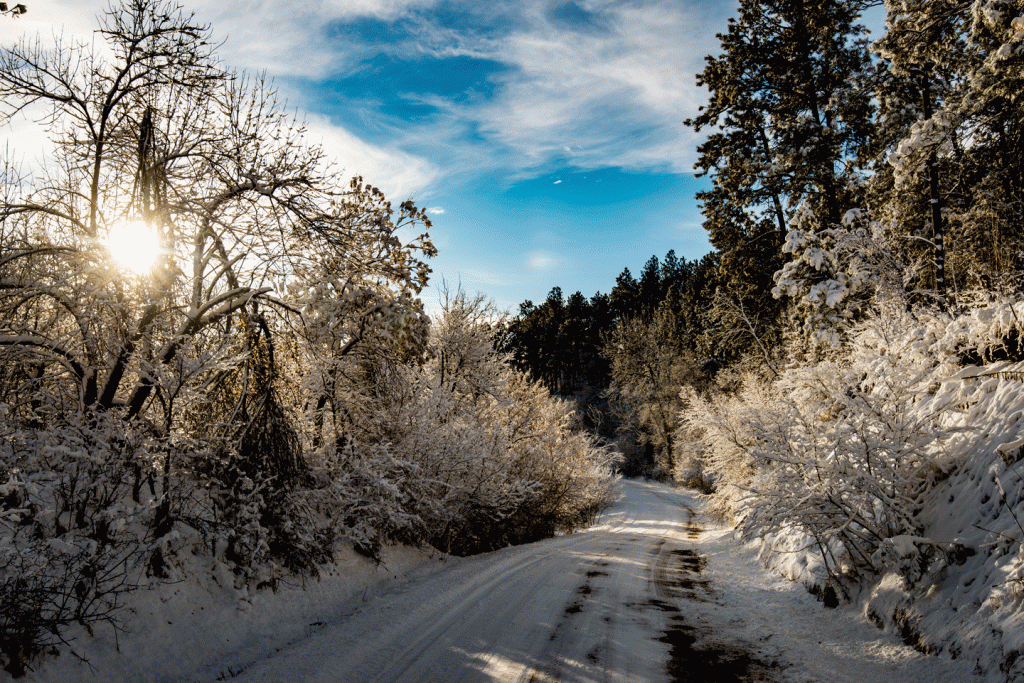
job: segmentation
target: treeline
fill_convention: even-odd
[[[580,291],[565,298],[560,287],[553,287],[546,300],[537,305],[528,300],[521,304],[518,316],[508,325],[502,340],[517,365],[528,370],[556,393],[569,396],[589,388],[606,386],[610,377],[610,363],[604,349],[604,339],[615,327],[618,322],[633,318],[651,321],[661,314],[669,314],[676,324],[679,342],[688,345],[700,345],[706,320],[700,315],[706,293],[714,290],[717,267],[714,253],[699,261],[689,262],[670,251],[662,261],[653,255],[645,265],[638,280],[627,268],[617,277],[615,285],[609,294],[597,293],[588,300]]]
[[[608,295],[599,292],[588,300],[579,291],[566,298],[557,286],[539,306],[528,300],[521,305],[519,314],[505,325],[499,337],[499,348],[509,353],[515,366],[543,382],[552,392],[574,399],[585,424],[608,441],[619,440],[619,447],[627,456],[621,466],[629,474],[666,474],[666,459],[671,460],[670,445],[663,428],[669,415],[655,417],[644,405],[643,393],[682,371],[687,376],[713,371],[711,365],[725,362],[708,345],[708,325],[713,324],[707,313],[718,278],[717,255],[711,254],[698,261],[688,261],[671,251],[662,259],[651,256],[636,279],[626,267]],[[660,439],[652,439],[651,428],[662,431]],[[701,358],[689,351],[696,347],[705,350]],[[688,361],[679,364],[684,354]]]
[[[1014,0],[980,3],[953,0],[887,3],[887,31],[871,43],[859,19],[864,9],[878,3],[851,0],[743,2],[718,37],[721,45],[696,80],[708,90],[709,100],[687,124],[708,136],[699,147],[696,171],[710,179],[711,188],[697,194],[713,251],[697,263],[670,255],[649,261],[638,280],[624,270],[608,295],[564,297],[557,287],[542,304],[524,303],[503,340],[518,365],[558,393],[576,396],[593,426],[609,438],[627,436],[628,469],[658,473],[677,471],[681,465],[671,434],[684,403],[679,389],[691,385],[701,394],[735,391],[738,375],[748,371],[772,381],[795,363],[812,363],[843,350],[852,330],[875,310],[880,292],[897,293],[906,306],[954,311],[967,302],[1017,291],[1024,251],[1024,110],[1024,3]],[[1016,358],[1020,343],[1010,343],[1003,355]]]

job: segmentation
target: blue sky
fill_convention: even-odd
[[[515,312],[523,300],[541,301],[556,284],[567,294],[608,292],[624,266],[637,274],[649,257],[674,249],[679,256],[697,260],[710,249],[693,194],[708,183],[692,176],[698,138],[682,124],[706,98],[694,81],[735,7],[734,1],[660,0],[329,0],[306,2],[198,0],[184,3],[224,41],[220,54],[226,66],[270,75],[283,95],[308,120],[311,138],[321,140],[342,168],[382,188],[396,203],[410,197],[430,211],[440,255],[433,261],[434,278],[487,294],[502,308]],[[20,30],[51,32],[54,24],[89,33],[104,1],[35,0],[24,18],[0,26],[0,40]],[[436,291],[425,293],[427,308],[436,308]]]
[[[338,67],[282,76],[300,106],[376,146],[392,147],[427,163],[434,179],[410,190],[419,203],[431,209],[438,255],[434,278],[488,294],[503,308],[515,311],[523,299],[542,300],[554,285],[588,295],[609,290],[624,266],[638,272],[649,257],[673,249],[686,258],[700,258],[709,248],[693,195],[704,183],[691,174],[697,140],[681,123],[703,99],[694,76],[733,7],[732,3],[638,2],[421,2],[381,6],[377,13],[324,23],[323,33]]]

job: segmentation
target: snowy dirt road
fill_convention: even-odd
[[[863,622],[853,607],[827,611],[801,588],[764,572],[749,549],[738,548],[725,530],[708,524],[700,513],[700,504],[687,492],[653,483],[621,481],[616,502],[593,529],[460,561],[441,571],[369,601],[352,614],[246,666],[229,680],[244,682],[443,682],[447,683],[677,681],[975,681],[965,664],[922,655]]]

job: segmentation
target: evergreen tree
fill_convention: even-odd
[[[587,370],[587,384],[591,387],[601,390],[608,386],[610,371],[609,363],[601,351],[604,338],[614,326],[614,319],[609,295],[598,292],[589,300],[589,329],[587,335],[586,355],[584,359],[584,363]]]
[[[730,20],[727,32],[719,35],[723,53],[707,57],[707,65],[697,80],[710,91],[710,103],[686,123],[698,131],[710,126],[717,128],[699,148],[698,171],[712,178],[712,189],[698,193],[711,243],[720,251],[724,297],[753,312],[758,320],[776,319],[780,306],[769,297],[773,273],[781,267],[781,248],[792,211],[805,201],[828,223],[838,223],[844,210],[854,203],[858,185],[857,172],[865,163],[864,153],[872,126],[871,92],[864,77],[871,65],[863,28],[855,23],[864,3],[847,0],[776,0],[769,2],[741,1],[738,18]]]
[[[680,348],[693,350],[705,369],[713,369],[721,357],[721,350],[713,347],[709,337],[710,313],[714,295],[720,284],[720,273],[718,252],[711,252],[697,261],[686,262],[682,260],[675,275],[666,278],[666,304],[671,308],[673,318],[676,322],[676,339]]]
[[[589,309],[589,302],[578,290],[568,298],[565,308],[565,314],[559,330],[560,345],[557,355],[560,361],[561,391],[566,394],[573,393],[586,383],[586,372],[587,348],[589,344],[588,336],[590,332]]]
[[[889,79],[884,83],[909,82],[917,92],[918,107],[913,118],[892,126],[897,140],[890,158],[892,181],[883,173],[873,180],[878,205],[874,212],[887,221],[895,233],[932,240],[937,274],[924,283],[935,284],[947,259],[952,286],[1013,284],[1020,269],[1022,202],[1024,128],[1021,93],[1024,82],[1024,1],[975,3],[953,0],[915,0],[888,4],[888,32],[875,46],[888,68]]]
[[[520,313],[498,333],[497,345],[501,351],[511,354],[514,366],[541,381],[554,393],[571,395],[589,387],[600,388],[607,384],[608,363],[600,354],[600,345],[605,332],[614,326],[608,295],[597,294],[590,301],[578,291],[565,300],[560,287],[554,287],[540,307],[528,301],[520,305]]]
[[[618,276],[609,296],[612,313],[615,318],[620,319],[627,317],[635,313],[639,295],[639,285],[627,266]]]
[[[667,296],[668,292],[672,287],[677,285],[692,274],[693,264],[687,262],[685,258],[679,259],[676,255],[674,250],[670,250],[662,261],[660,275],[662,292]]]
[[[638,300],[638,314],[645,319],[651,318],[663,298],[662,277],[661,265],[657,256],[652,256],[646,263],[640,277],[637,294]]]

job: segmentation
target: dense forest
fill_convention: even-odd
[[[510,355],[513,365],[543,382],[552,392],[574,401],[583,423],[600,438],[616,444],[616,450],[626,455],[619,466],[626,475],[669,476],[673,425],[678,408],[678,395],[682,384],[700,384],[731,359],[728,352],[710,346],[708,310],[712,302],[719,275],[718,253],[709,254],[698,262],[689,262],[670,251],[662,261],[653,256],[645,265],[638,281],[626,267],[609,294],[598,293],[588,300],[579,291],[565,299],[560,287],[554,287],[545,301],[536,306],[530,300],[521,304],[519,314],[506,322],[498,332],[498,348]]]

